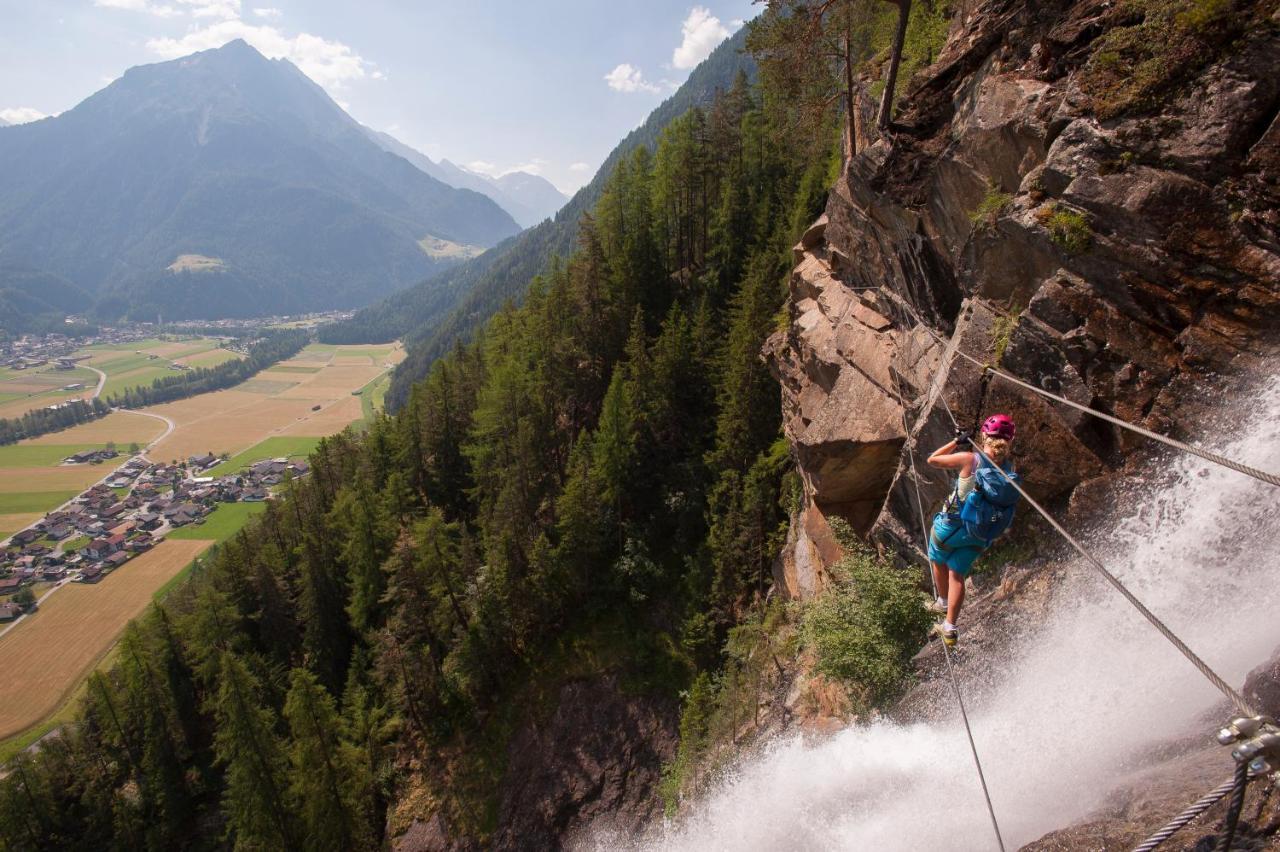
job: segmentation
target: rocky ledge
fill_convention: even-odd
[[[784,424],[804,485],[804,500],[775,571],[781,589],[797,598],[820,589],[839,551],[827,520],[838,515],[890,554],[908,554],[923,540],[915,484],[926,513],[944,497],[945,478],[924,472],[913,482],[904,445],[926,452],[952,436],[951,416],[972,427],[981,411],[1005,410],[1019,422],[1019,459],[1034,497],[1065,508],[1074,493],[1097,495],[1148,448],[1130,434],[982,374],[988,363],[1045,389],[1162,432],[1186,437],[1185,424],[1205,422],[1216,401],[1197,392],[1211,375],[1219,382],[1248,373],[1274,354],[1280,315],[1280,189],[1280,78],[1262,71],[1280,58],[1280,30],[1273,22],[1246,29],[1224,54],[1156,109],[1105,119],[1079,80],[1117,14],[1111,2],[1038,3],[990,0],[960,12],[940,60],[913,82],[900,120],[848,161],[823,216],[795,248],[787,328],[770,338],[763,354],[782,385]]]

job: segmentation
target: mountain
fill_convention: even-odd
[[[757,72],[755,60],[744,51],[747,27],[743,27],[693,70],[685,83],[615,147],[593,178],[554,217],[506,241],[486,253],[358,312],[351,320],[325,328],[320,337],[330,342],[381,342],[403,337],[410,341],[408,359],[397,369],[387,401],[393,408],[406,398],[409,385],[426,374],[429,363],[452,346],[454,338],[471,334],[507,300],[521,297],[532,278],[547,269],[553,257],[568,255],[574,243],[579,220],[601,197],[607,177],[621,160],[642,145],[652,149],[664,127],[691,107],[709,105],[718,90],[727,90],[741,72],[753,80]]]
[[[389,134],[365,127],[368,137],[388,151],[404,158],[429,175],[455,188],[472,190],[488,196],[507,212],[523,227],[530,227],[554,215],[569,199],[545,179],[526,172],[518,171],[494,178],[465,169],[446,159],[436,162],[421,152],[401,142]]]
[[[517,223],[496,204],[481,194],[450,187],[370,141],[363,129],[318,86],[286,60],[269,60],[241,40],[178,60],[130,69],[121,78],[57,118],[7,129],[0,137],[0,251],[5,260],[61,276],[94,295],[99,313],[149,318],[211,317],[360,307],[518,232]]]
[[[512,203],[526,209],[534,219],[532,224],[554,215],[569,199],[549,181],[537,175],[522,171],[514,171],[495,178],[488,178]],[[520,222],[520,216],[513,211],[512,216]]]
[[[68,314],[82,313],[92,300],[88,293],[64,278],[27,267],[0,264],[0,329],[10,334],[40,333],[64,328],[63,318]]]
[[[0,118],[0,127],[6,127],[11,126],[9,122],[8,122],[2,118]]]

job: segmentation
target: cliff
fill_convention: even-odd
[[[902,567],[925,565],[917,483],[926,520],[950,487],[947,477],[922,469],[913,483],[908,450],[917,462],[952,436],[952,414],[967,427],[996,410],[1012,414],[1018,425],[1018,464],[1031,494],[1077,526],[1103,519],[1121,500],[1121,487],[1158,449],[1134,435],[985,375],[979,364],[990,364],[1046,390],[1174,437],[1197,440],[1221,421],[1221,406],[1267,369],[1276,352],[1280,266],[1277,207],[1280,172],[1280,82],[1263,68],[1275,68],[1280,49],[1275,3],[1198,4],[988,1],[960,9],[941,57],[912,81],[893,126],[860,144],[832,191],[826,211],[795,248],[786,326],[771,337],[762,353],[781,384],[784,428],[804,489],[774,571],[779,590],[792,599],[808,599],[824,588],[841,553],[830,520],[840,518]],[[1223,755],[1215,746],[1183,741],[1112,793],[1106,808],[1028,849],[1129,848],[1222,778]],[[1000,655],[1017,620],[1040,619],[1064,566],[1046,545],[1033,559],[980,578],[966,619],[968,647],[980,656]],[[898,719],[923,718],[950,697],[936,646],[917,658],[921,683],[893,710]],[[1189,848],[1226,809],[1221,804],[1172,848]]]
[[[1203,394],[1208,379],[1244,376],[1274,350],[1280,280],[1277,202],[1280,82],[1259,69],[1274,66],[1280,47],[1273,4],[1236,4],[1231,21],[1192,22],[1162,8],[1181,4],[1039,3],[991,0],[960,11],[939,61],[915,79],[894,125],[847,162],[824,214],[795,249],[787,327],[770,338],[764,354],[783,387],[784,428],[804,483],[804,500],[774,574],[789,596],[804,597],[820,587],[839,551],[826,519],[838,515],[886,551],[908,556],[922,539],[905,446],[927,452],[951,437],[947,407],[967,426],[983,412],[1007,411],[1019,424],[1019,462],[1034,497],[1080,513],[1102,501],[1105,486],[1151,449],[1139,438],[993,379],[958,351],[1067,398],[1181,438],[1219,401]],[[1165,71],[1162,85],[1136,95],[1108,74],[1137,38]],[[945,495],[943,476],[920,480],[926,513]]]

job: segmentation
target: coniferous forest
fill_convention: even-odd
[[[426,787],[458,828],[479,839],[492,829],[492,795],[521,698],[539,680],[558,676],[551,661],[576,643],[649,688],[674,696],[722,667],[729,631],[758,614],[786,524],[788,455],[780,433],[779,391],[758,353],[779,322],[792,244],[822,208],[841,161],[839,121],[785,95],[784,62],[764,63],[757,87],[743,75],[707,109],[692,109],[670,123],[652,150],[642,146],[617,165],[598,204],[580,222],[575,251],[532,282],[522,306],[501,309],[475,337],[436,362],[397,414],[320,442],[308,477],[296,481],[246,530],[203,558],[189,580],[130,627],[110,671],[92,676],[79,720],[16,761],[0,786],[0,832],[10,848],[154,848],[194,847],[362,849],[381,845],[388,806],[408,783]],[[409,778],[405,753],[431,769]]]

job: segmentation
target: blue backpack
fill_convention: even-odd
[[[1005,468],[1003,472],[981,455],[977,455],[978,466],[975,472],[975,487],[960,507],[959,513],[966,535],[982,542],[987,546],[1008,529],[1013,520],[1015,508],[1021,496],[1014,483],[1021,483],[1020,475]]]

